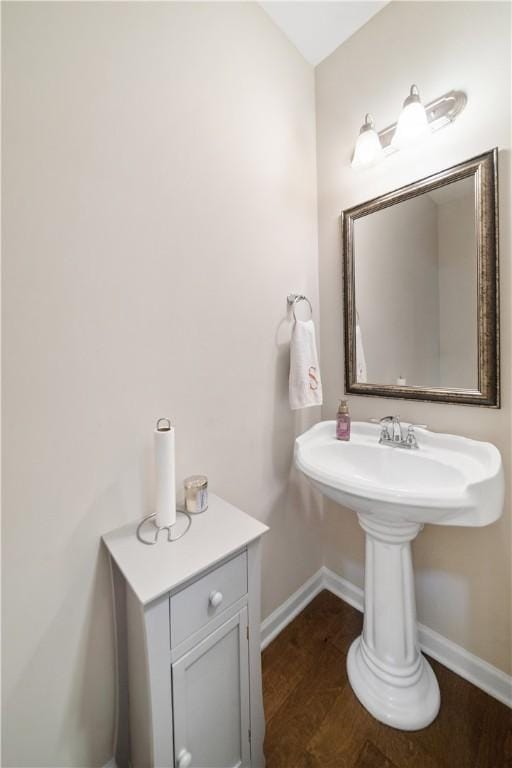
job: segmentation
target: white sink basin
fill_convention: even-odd
[[[357,512],[383,515],[392,519],[446,525],[481,526],[492,523],[500,517],[503,508],[504,484],[501,456],[496,447],[489,443],[416,429],[420,449],[402,449],[379,444],[380,427],[376,424],[357,422],[352,424],[351,441],[343,442],[335,438],[335,421],[326,421],[316,425],[296,440],[295,461],[298,468],[329,498]]]
[[[350,442],[338,441],[335,437],[335,421],[318,424],[296,439],[295,464],[323,494],[345,507],[357,512],[359,522],[366,534],[365,609],[363,634],[352,643],[347,660],[348,676],[353,689],[363,705],[380,721],[403,730],[415,730],[426,726],[436,717],[440,704],[439,686],[431,668],[420,652],[417,637],[413,572],[410,543],[427,523],[464,526],[484,526],[497,520],[502,513],[504,498],[504,479],[500,453],[492,444],[417,429],[418,449],[408,449],[379,444],[380,426],[367,423],[353,422]]]

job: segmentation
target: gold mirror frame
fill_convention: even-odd
[[[498,190],[497,167],[498,149],[490,151],[423,179],[341,212],[343,256],[343,269],[345,369],[345,391],[349,394],[484,406],[500,408],[499,341],[499,273],[498,250]],[[372,384],[357,382],[355,333],[356,325],[354,269],[354,220],[467,177],[475,177],[475,207],[477,226],[477,251],[478,287],[477,291],[478,343],[478,390],[469,389]]]

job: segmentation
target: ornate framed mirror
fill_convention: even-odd
[[[344,301],[345,387],[348,394],[377,396],[500,407],[499,363],[499,306],[497,148],[481,155],[342,212]]]

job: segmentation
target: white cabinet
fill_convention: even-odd
[[[111,556],[116,624],[118,696],[116,762],[118,768],[264,768],[263,746],[264,728],[261,681],[260,636],[260,539],[267,527],[217,497],[211,495],[208,511],[194,518],[188,534],[174,543],[159,542],[156,546],[142,545],[135,537],[136,523],[102,537]]]
[[[174,723],[174,746],[178,768],[184,768],[188,765],[197,768],[248,768],[250,764],[249,669],[247,627],[247,609],[244,608],[172,665],[172,684]]]

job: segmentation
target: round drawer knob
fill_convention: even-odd
[[[177,761],[178,768],[190,768],[192,760],[192,754],[185,749],[183,749],[178,756],[178,763]]]
[[[223,597],[222,593],[219,591],[212,591],[209,596],[209,602],[211,606],[215,608],[217,607],[222,603]]]

